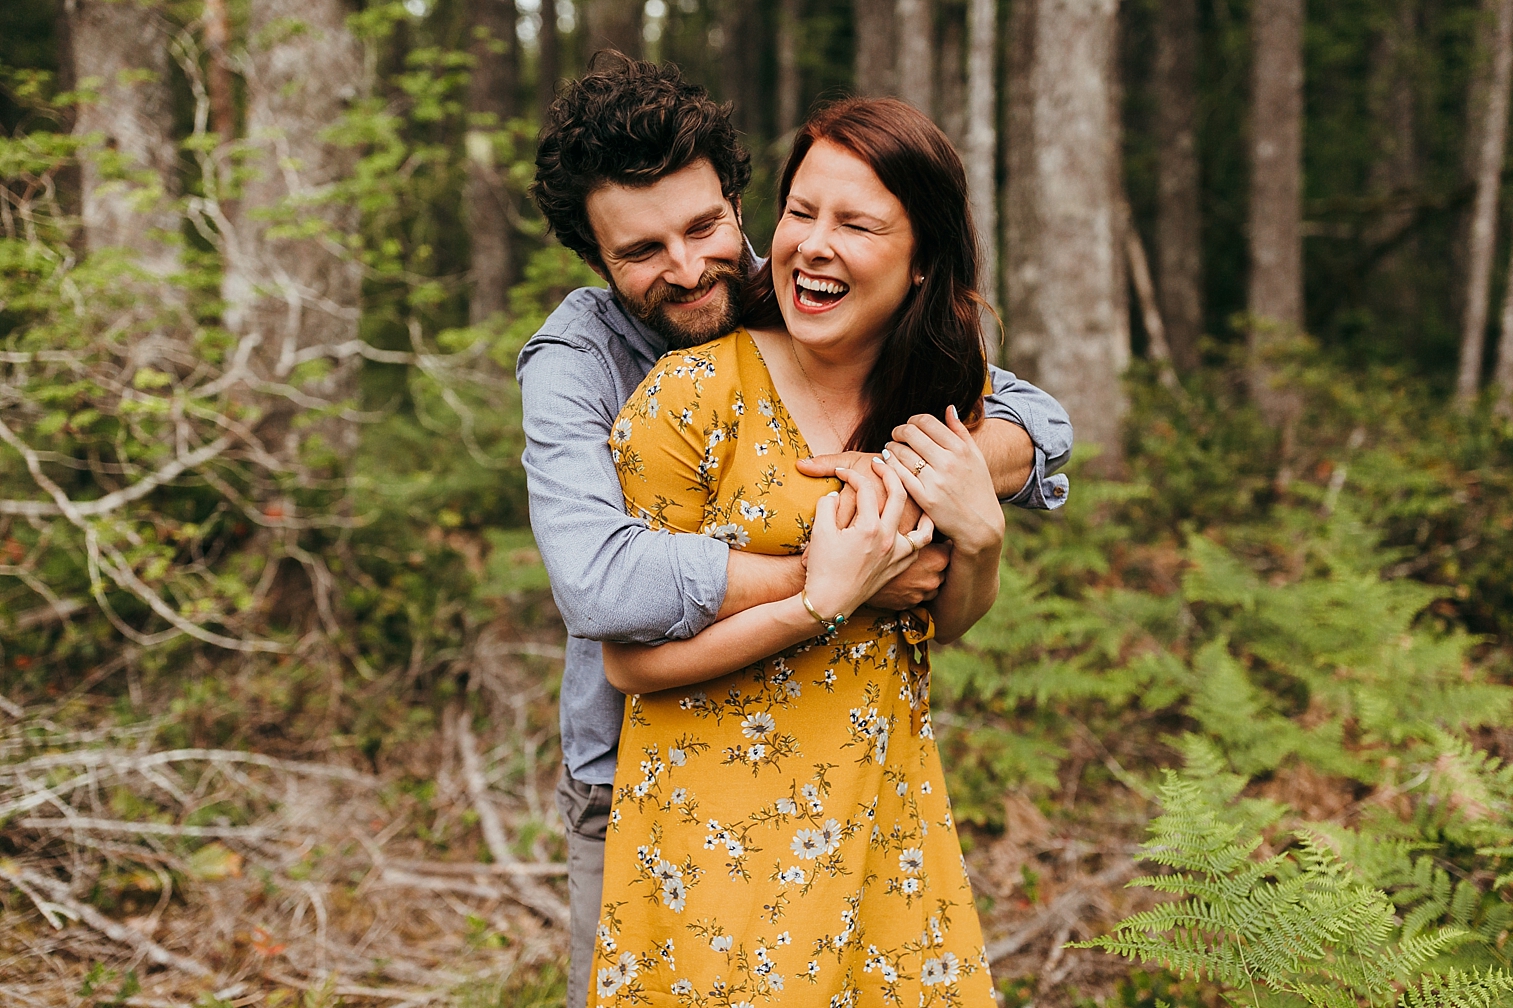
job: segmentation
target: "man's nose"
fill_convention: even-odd
[[[694,251],[686,241],[669,246],[667,266],[662,277],[667,283],[684,288],[694,288],[698,286],[705,270],[705,257]]]

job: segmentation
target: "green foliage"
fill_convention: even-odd
[[[1265,841],[1254,825],[1234,821],[1222,793],[1229,787],[1205,787],[1203,774],[1192,780],[1167,770],[1161,790],[1163,813],[1150,824],[1150,838],[1141,848],[1146,859],[1171,869],[1171,873],[1137,878],[1129,884],[1180,897],[1120,921],[1111,933],[1081,944],[1223,984],[1232,1003],[1257,1006],[1299,1004],[1330,1008],[1362,1005],[1473,1006],[1513,1003],[1513,974],[1501,968],[1458,967],[1448,960],[1452,952],[1479,937],[1462,926],[1425,927],[1432,913],[1399,921],[1392,898],[1361,876],[1318,833],[1295,831],[1293,846],[1281,853],[1254,857]]]

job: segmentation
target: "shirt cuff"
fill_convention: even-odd
[[[1063,474],[1046,476],[1046,455],[1037,445],[1034,449],[1034,459],[1031,472],[1024,486],[1014,495],[1003,502],[1027,509],[1056,510],[1066,503],[1069,493],[1069,479]]]

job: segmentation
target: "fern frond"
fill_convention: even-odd
[[[1513,975],[1504,970],[1490,970],[1483,972],[1451,969],[1443,974],[1433,975],[1404,991],[1399,1002],[1402,1008],[1503,1008],[1513,1003]]]

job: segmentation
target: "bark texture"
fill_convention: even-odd
[[[72,76],[79,86],[95,83],[99,99],[79,106],[74,126],[74,135],[100,137],[81,152],[82,228],[87,252],[118,246],[133,252],[140,267],[161,276],[177,270],[179,262],[178,245],[154,238],[155,230],[177,235],[180,220],[166,201],[176,190],[176,147],[170,132],[173,120],[169,73],[170,26],[154,5],[128,0],[64,0],[72,62]]]
[[[641,58],[643,37],[642,38],[643,4],[638,0],[585,0],[578,5],[581,19],[581,34],[587,58],[600,49],[613,49],[635,58]]]
[[[968,11],[967,116],[964,156],[972,215],[981,252],[979,283],[980,291],[996,312],[998,305],[997,286],[998,220],[996,200],[996,132],[994,126],[996,99],[995,53],[997,32],[997,0],[970,0]],[[997,320],[985,319],[985,333],[990,347],[998,344]]]
[[[1473,107],[1473,115],[1480,112],[1474,175],[1476,193],[1471,215],[1466,256],[1467,273],[1461,347],[1455,399],[1464,406],[1475,399],[1480,385],[1496,233],[1497,204],[1506,146],[1510,83],[1513,79],[1513,0],[1492,0],[1490,37],[1483,55],[1491,68],[1482,93],[1473,95],[1481,107]]]
[[[1120,379],[1129,360],[1129,327],[1120,217],[1120,138],[1117,90],[1114,82],[1117,0],[1038,0],[1034,20],[1034,47],[1028,80],[1031,99],[1029,140],[1028,179],[1011,198],[1027,199],[1035,209],[1016,233],[1018,273],[1033,272],[1033,283],[1010,292],[1016,307],[1028,307],[1030,340],[1021,343],[1019,319],[1013,332],[1014,360],[1067,408],[1081,442],[1097,445],[1101,452],[1093,467],[1108,474],[1120,471],[1122,461],[1121,424],[1128,405]]]
[[[948,8],[940,28],[939,58],[936,66],[935,107],[934,119],[958,151],[965,153],[968,124],[965,40],[967,26],[965,11]]]
[[[238,202],[227,241],[224,281],[225,321],[232,332],[259,340],[248,365],[264,380],[287,384],[301,348],[337,344],[358,337],[360,265],[341,253],[337,243],[359,226],[356,208],[324,199],[332,185],[352,172],[357,152],[328,143],[323,134],[367,88],[362,52],[344,23],[348,10],[340,0],[261,0],[251,6],[248,28],[246,142],[252,174]],[[297,436],[286,414],[293,406],[280,397],[260,428],[275,449],[293,455]],[[353,394],[353,369],[342,366],[305,387],[304,391],[327,401],[340,401]],[[323,224],[330,239],[271,237],[267,232],[292,207],[295,220]],[[348,424],[322,428],[339,453],[351,451],[355,434]],[[312,66],[322,68],[319,78],[309,74]]]
[[[780,138],[790,135],[799,125],[802,88],[797,56],[798,46],[797,39],[801,14],[800,0],[780,0],[776,43],[777,75],[776,131]]]
[[[935,40],[933,3],[929,0],[896,0],[895,21],[897,36],[897,95],[930,116],[934,111]]]
[[[539,120],[543,123],[556,95],[557,84],[561,75],[561,50],[557,24],[558,16],[556,0],[541,0],[540,13],[542,22],[538,38],[538,84],[536,90]]]
[[[1296,411],[1296,397],[1277,386],[1273,368],[1266,361],[1270,348],[1298,334],[1303,326],[1301,198],[1302,194],[1303,0],[1255,0],[1251,13],[1253,63],[1252,68],[1251,163],[1249,223],[1250,271],[1248,289],[1252,359],[1251,391],[1264,416],[1274,425],[1284,424]]]
[[[754,43],[759,24],[756,14],[756,0],[726,0],[722,8],[721,23],[723,42],[720,64],[722,97],[725,101],[733,103],[732,120],[738,130],[748,133],[763,132],[758,121],[761,108],[765,104],[758,92],[760,46]]]
[[[1190,372],[1198,366],[1198,344],[1204,325],[1201,195],[1196,130],[1198,103],[1198,14],[1196,0],[1164,0],[1159,6],[1156,28],[1156,57],[1154,79],[1158,186],[1156,228],[1158,299],[1173,363],[1180,372]]]
[[[895,61],[894,0],[855,0],[853,6],[855,45],[855,86],[857,94],[864,96],[880,96],[894,93],[897,85]]]
[[[1034,143],[1034,97],[1032,76],[1036,51],[1036,27],[1040,0],[1011,0],[1004,52],[1006,92],[1002,105],[1003,123],[1000,131],[1006,178],[1004,205],[1004,243],[1001,284],[1006,340],[1003,361],[1033,381],[1039,379],[1038,360],[1046,339],[1045,322],[1040,309],[1039,290],[1041,275],[1038,256],[1041,229],[1036,194]]]
[[[472,0],[472,55],[475,61],[469,84],[468,109],[478,127],[469,130],[465,137],[468,176],[463,198],[471,245],[471,271],[470,322],[475,325],[507,310],[509,289],[516,279],[516,260],[508,201],[511,197],[496,164],[491,133],[514,116],[518,66],[518,45],[515,35],[516,12],[513,0]]]

